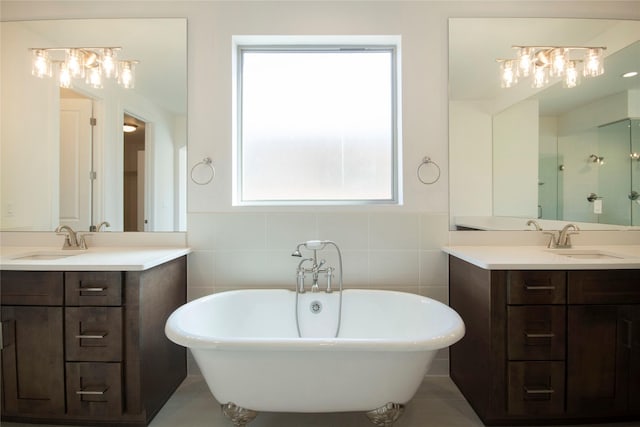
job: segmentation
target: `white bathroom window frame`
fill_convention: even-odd
[[[234,80],[233,89],[233,154],[232,164],[233,206],[323,206],[384,205],[402,205],[401,129],[400,94],[400,36],[233,36],[233,76]],[[376,199],[363,198],[343,199],[321,199],[317,198],[301,199],[246,199],[243,194],[242,106],[243,53],[259,51],[266,52],[347,52],[366,51],[390,52],[391,79],[390,83],[391,97],[391,133],[390,137],[391,163],[389,181],[391,197]]]

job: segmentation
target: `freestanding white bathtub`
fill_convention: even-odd
[[[424,377],[437,350],[452,345],[464,336],[464,323],[455,311],[440,302],[413,294],[388,291],[351,289],[343,291],[341,323],[338,338],[334,337],[337,323],[339,292],[327,293],[323,292],[299,294],[298,311],[302,338],[298,337],[295,310],[296,292],[284,289],[230,291],[211,295],[186,303],[172,314],[166,323],[165,334],[174,342],[190,349],[214,397],[223,405],[236,410],[236,419],[230,416],[236,425],[243,425],[256,415],[252,411],[304,412],[371,411],[378,408],[377,414],[403,405],[412,398]],[[391,425],[392,421],[376,421],[370,416],[377,425]],[[243,418],[243,410],[251,415]]]

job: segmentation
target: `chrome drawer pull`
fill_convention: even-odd
[[[556,335],[553,333],[525,333],[526,338],[552,338]]]
[[[81,390],[74,392],[78,395],[104,395],[108,388],[103,389],[105,390]]]
[[[74,336],[78,339],[104,339],[107,334],[107,332],[93,332],[91,333],[90,333]]]
[[[526,387],[524,387],[525,392],[528,394],[553,394],[555,391],[552,389],[529,389]]]
[[[557,288],[554,286],[533,286],[525,285],[525,289],[528,290],[554,290]]]
[[[82,287],[77,289],[78,292],[102,292],[106,290],[108,288],[104,287],[88,287],[82,288]]]

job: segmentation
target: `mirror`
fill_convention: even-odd
[[[186,154],[187,140],[186,19],[99,19],[1,22],[1,157],[2,189],[0,197],[0,231],[52,231],[60,224],[68,224],[76,230],[88,231],[103,222],[102,231],[186,231]],[[104,79],[101,88],[94,88],[83,79],[74,79],[70,89],[60,89],[57,71],[58,63],[64,60],[64,50],[50,52],[54,71],[52,77],[41,78],[31,75],[33,48],[93,48],[118,46],[117,60],[136,60],[134,88],[125,89],[114,79]],[[127,119],[138,125],[137,148],[133,150],[135,176],[129,166],[127,150],[129,137],[125,138],[123,125]],[[139,224],[125,227],[125,216],[140,216]],[[126,209],[131,203],[139,208],[133,215]],[[126,190],[132,178],[134,191]]]
[[[449,20],[449,120],[451,229],[525,230],[529,219],[535,219],[546,229],[559,229],[569,220],[587,229],[631,229],[640,224],[640,205],[631,197],[637,186],[640,163],[632,159],[640,132],[629,119],[640,117],[640,77],[622,78],[623,71],[640,71],[640,21],[540,18],[455,18]],[[565,89],[559,78],[551,79],[548,86],[534,90],[527,79],[521,78],[517,85],[508,89],[501,88],[498,59],[516,58],[517,52],[512,45],[559,46],[606,46],[603,76],[583,78],[577,87]],[[610,142],[614,127],[626,129],[626,140],[614,151]],[[592,163],[591,154],[604,158],[604,164]],[[629,212],[629,219],[612,214],[622,209]],[[613,173],[625,175],[624,188],[620,188],[620,181]],[[596,193],[594,201],[587,200],[591,193]]]

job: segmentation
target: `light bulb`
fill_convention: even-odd
[[[92,68],[88,72],[87,78],[86,82],[93,88],[99,89],[103,87],[101,67],[97,66]]]
[[[580,76],[576,67],[575,61],[568,61],[563,82],[563,86],[567,88],[572,88],[576,87],[579,83],[579,78]]]
[[[565,72],[567,65],[567,48],[556,48],[551,52],[552,61],[551,76],[563,76]]]
[[[33,52],[32,71],[32,75],[41,78],[46,77],[50,77],[52,74],[51,67],[51,63],[49,59],[48,52],[42,49],[34,49]]]
[[[78,49],[67,49],[66,60],[67,67],[72,78],[80,78],[84,77],[84,60],[82,51]]]
[[[546,67],[535,67],[532,83],[532,88],[541,88],[545,86],[548,82],[548,72]]]
[[[119,64],[118,83],[123,87],[127,89],[134,88],[135,82],[135,61],[120,61]]]
[[[514,61],[508,60],[501,63],[501,88],[509,88],[514,86],[517,82],[517,73],[514,66]]]
[[[586,56],[584,62],[584,68],[583,73],[585,77],[595,77],[600,75],[604,73],[603,60],[603,50],[600,48],[589,48]]]
[[[102,68],[105,78],[113,78],[116,74],[116,65],[115,61],[116,55],[113,49],[109,48],[106,48],[102,57]]]
[[[518,59],[519,63],[518,67],[520,75],[527,77],[531,73],[533,66],[533,59],[534,49],[529,47],[521,47],[518,54]]]
[[[59,75],[59,86],[65,88],[70,88],[72,84],[72,82],[71,73],[70,73],[66,63],[62,63],[60,64]]]

